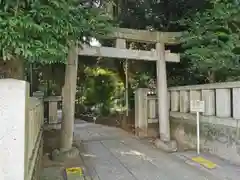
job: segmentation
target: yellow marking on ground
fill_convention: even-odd
[[[81,176],[83,175],[83,172],[81,167],[73,167],[69,168],[66,168],[66,171],[67,175],[72,174],[78,175]]]
[[[216,168],[217,165],[214,163],[204,158],[199,156],[200,157],[195,157],[191,158],[192,160],[193,161],[205,167],[205,168],[212,169]]]

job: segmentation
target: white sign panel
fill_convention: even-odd
[[[196,100],[192,100],[190,103],[190,111],[193,112],[204,112],[205,110],[205,105],[204,101]]]

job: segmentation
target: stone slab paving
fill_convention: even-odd
[[[218,176],[218,172],[213,173],[206,171],[203,169],[188,163],[181,158],[174,154],[168,154],[157,149],[137,138],[120,129],[94,124],[86,123],[80,120],[75,126],[75,135],[81,139],[83,143],[85,152],[81,154],[90,176],[95,180],[194,180],[208,180],[227,179],[222,176]],[[240,179],[232,177],[229,179]]]

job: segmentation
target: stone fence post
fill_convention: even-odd
[[[149,89],[143,88],[139,88],[135,93],[135,132],[137,136],[143,137],[147,136],[148,124],[148,118],[147,101],[147,96]]]

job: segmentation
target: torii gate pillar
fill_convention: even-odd
[[[164,142],[169,142],[170,140],[170,124],[168,106],[168,96],[167,85],[166,66],[165,52],[165,48],[164,44],[158,43],[156,43],[156,50],[160,58],[160,59],[156,61],[157,75],[157,87],[158,107],[158,113],[159,127],[160,139]]]

